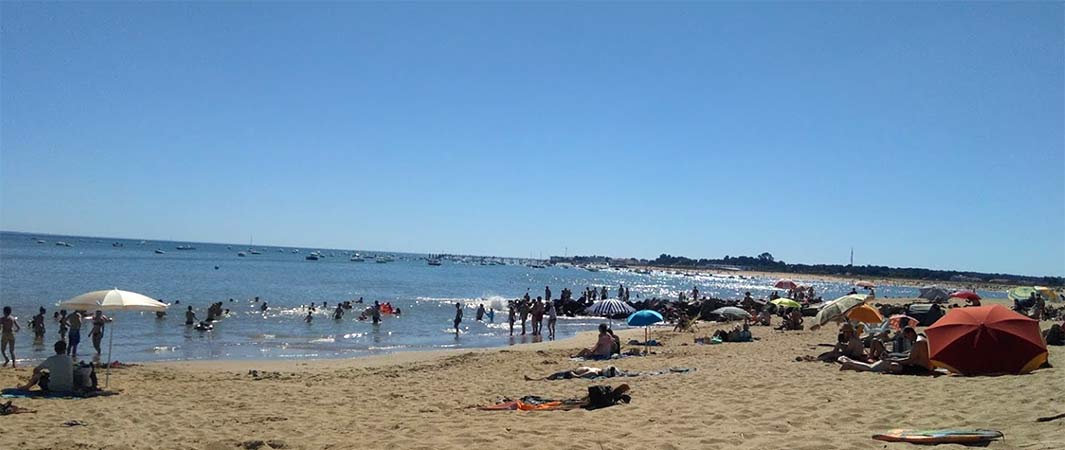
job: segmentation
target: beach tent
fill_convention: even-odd
[[[648,353],[649,330],[649,326],[655,323],[661,322],[664,320],[660,313],[652,310],[640,310],[629,315],[626,322],[630,326],[640,326],[645,327],[645,341],[644,339],[645,354]]]
[[[1006,374],[1023,374],[1040,367],[1047,359],[1047,349],[1041,335],[1038,322],[999,305],[951,309],[941,320],[925,330],[929,343],[930,357],[935,365],[965,375]]]
[[[852,309],[865,304],[868,296],[861,294],[851,294],[836,299],[830,302],[824,304],[815,316],[813,326],[818,327],[822,326],[830,322],[843,320],[844,315]]]
[[[845,315],[850,320],[870,324],[879,324],[883,322],[884,318],[876,308],[867,304],[863,304],[850,309]]]
[[[119,290],[117,289],[96,291],[82,294],[62,302],[59,306],[69,310],[92,312],[97,310],[104,311],[145,311],[152,312],[165,311],[168,306],[164,303],[139,293]],[[114,324],[110,326],[108,349],[108,359],[105,383],[106,388],[109,384],[109,376],[111,368]]]
[[[913,325],[928,326],[933,324],[941,318],[944,314],[943,310],[938,304],[930,303],[911,304],[907,311],[907,315],[918,320],[918,324]]]
[[[801,309],[803,305],[789,298],[779,298],[769,302],[782,308],[792,308]]]
[[[937,286],[927,286],[919,289],[920,294],[919,294],[918,298],[925,299],[935,302],[946,301],[950,297],[950,293],[946,290]]]
[[[792,280],[788,279],[781,279],[774,282],[774,287],[780,289],[786,289],[790,290],[798,287],[798,284]]]
[[[711,314],[715,314],[723,317],[727,319],[747,319],[751,317],[750,313],[740,308],[736,307],[722,307],[711,311]]]

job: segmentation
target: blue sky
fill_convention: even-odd
[[[17,4],[2,4],[0,228],[6,230],[183,240],[269,244],[521,256],[576,254],[651,257],[664,253],[709,257],[769,252],[788,262],[844,263],[853,245],[856,263],[1034,274],[1065,275],[1065,29],[1062,3],[818,4],[499,4]]]

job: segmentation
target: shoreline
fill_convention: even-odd
[[[580,331],[572,336],[550,341],[546,340],[540,342],[502,346],[402,351],[376,355],[330,358],[235,359],[161,361],[148,361],[136,364],[148,367],[169,368],[188,370],[220,371],[224,372],[256,370],[285,371],[304,370],[327,370],[341,367],[350,368],[377,368],[403,364],[420,363],[466,354],[483,354],[495,352],[543,351],[573,348],[576,343],[578,347],[589,346],[593,343],[597,330]],[[643,329],[632,328],[614,331],[625,342],[630,339],[643,337]]]

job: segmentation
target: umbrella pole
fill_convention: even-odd
[[[646,327],[645,328],[645,339],[644,343],[645,349],[645,355],[647,355],[649,351],[648,347],[649,335],[649,326],[648,326]]]
[[[108,361],[106,369],[105,382],[105,389],[109,387],[109,379],[111,368],[111,362],[113,342],[113,337],[114,323],[112,322],[109,333],[108,357]]]

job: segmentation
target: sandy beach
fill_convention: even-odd
[[[121,395],[79,400],[14,399],[16,404],[39,412],[0,417],[0,449],[198,449],[279,448],[314,449],[457,449],[528,445],[546,448],[601,449],[791,448],[800,449],[908,448],[910,444],[890,444],[870,439],[872,434],[894,428],[986,427],[1004,432],[1007,439],[991,444],[991,448],[1058,449],[1065,447],[1065,420],[1037,423],[1035,418],[1065,413],[1065,379],[1057,368],[1045,369],[1023,376],[977,377],[918,377],[842,372],[833,364],[794,361],[796,356],[819,354],[836,337],[833,329],[787,333],[754,327],[757,342],[694,346],[693,337],[710,335],[720,325],[701,324],[698,333],[674,333],[667,326],[651,331],[664,344],[647,357],[630,357],[608,363],[629,371],[652,371],[678,367],[695,368],[693,372],[601,380],[523,381],[523,375],[541,376],[580,365],[568,356],[595,340],[590,332],[567,340],[496,349],[410,353],[346,360],[230,361],[155,363],[113,371],[111,384]],[[632,403],[593,411],[488,412],[475,409],[503,398],[529,395],[564,398],[584,396],[589,385],[628,383],[632,388]],[[0,385],[12,386],[29,375],[29,368],[0,370]],[[1057,367],[1065,366],[1065,355],[1060,347],[1051,347],[1050,362]],[[623,341],[643,335],[638,329],[622,332]],[[64,427],[71,420],[80,420],[85,426]]]

